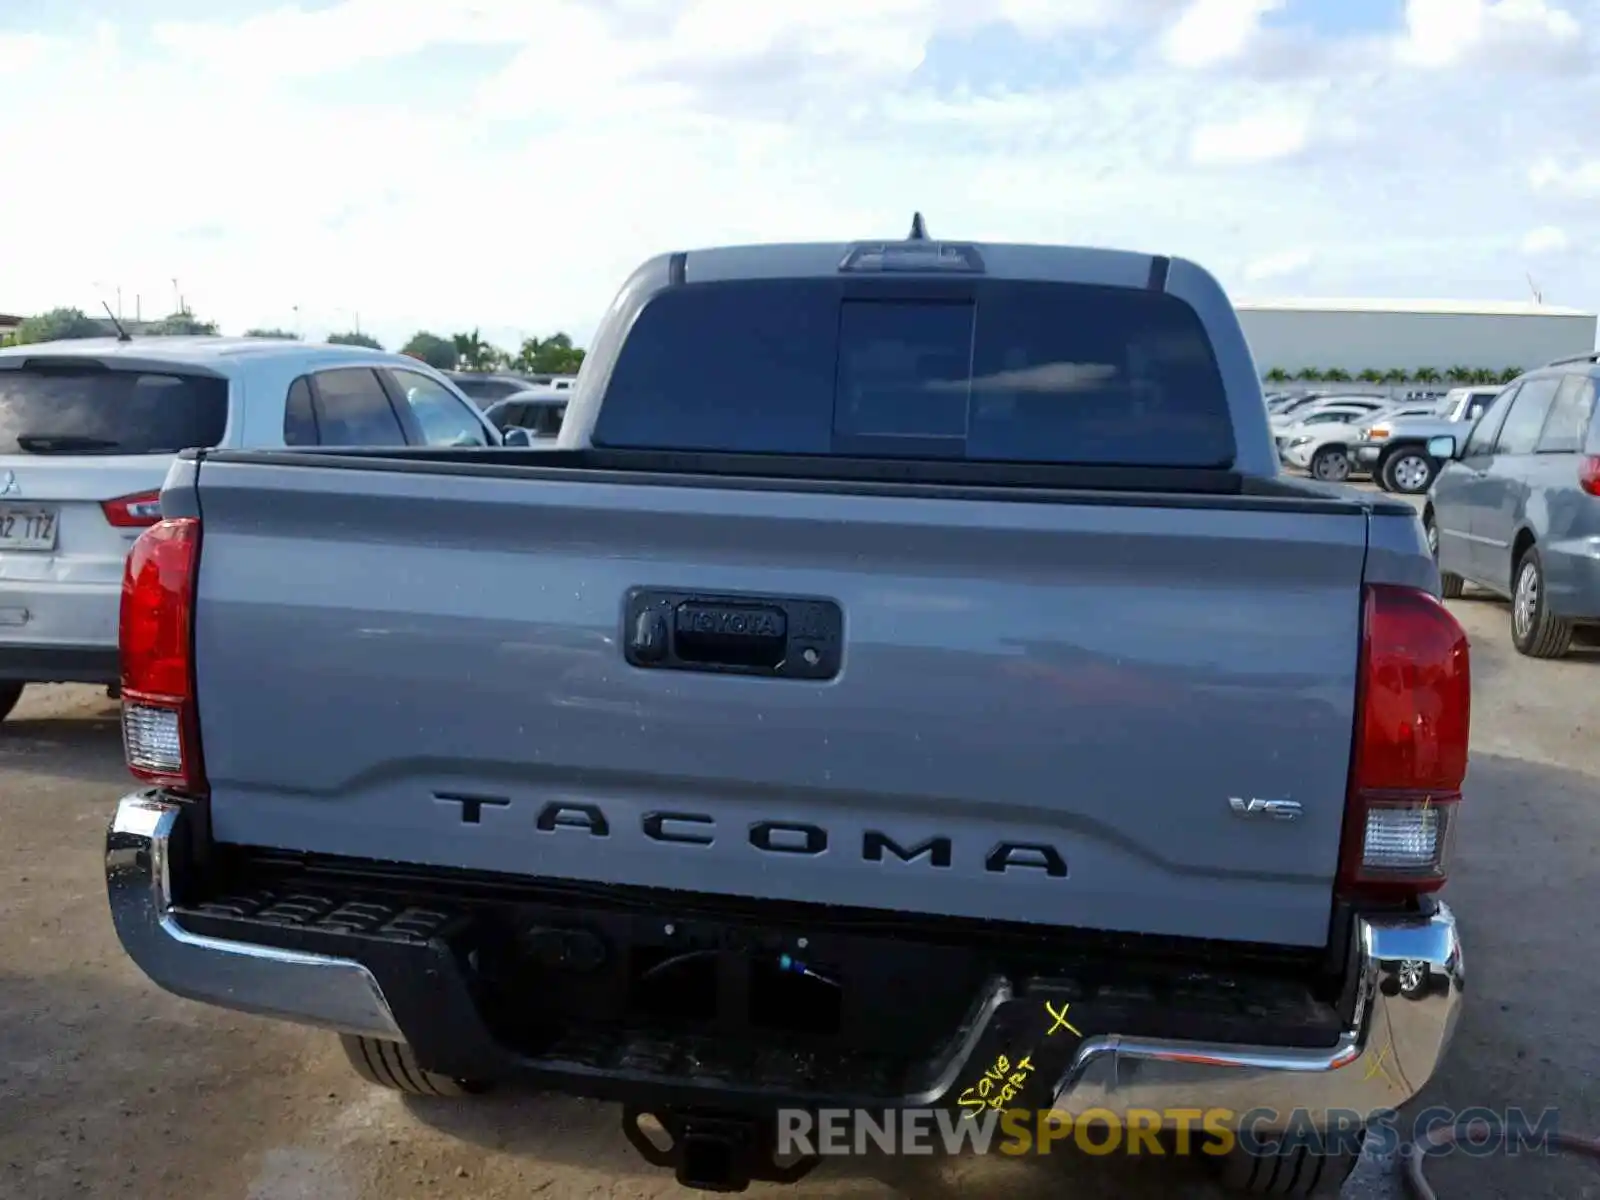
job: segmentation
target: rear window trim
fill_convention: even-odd
[[[140,374],[161,374],[228,381],[230,377],[227,373],[196,363],[158,358],[85,355],[22,355],[0,354],[0,370],[13,371],[38,370],[51,371],[74,370],[116,372]]]

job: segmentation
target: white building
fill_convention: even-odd
[[[1596,349],[1597,315],[1591,312],[1527,302],[1487,302],[1295,299],[1272,301],[1237,301],[1235,305],[1258,370],[1264,376],[1277,369],[1294,378],[1307,369],[1324,372],[1337,368],[1354,377],[1367,370],[1405,372],[1410,379],[1421,369],[1431,369],[1444,379],[1452,368],[1487,369],[1498,373],[1508,368],[1528,369],[1559,358],[1591,353]]]

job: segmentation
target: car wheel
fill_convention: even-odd
[[[1316,452],[1310,463],[1310,473],[1316,479],[1324,482],[1341,483],[1348,479],[1351,469],[1350,459],[1345,451],[1338,447],[1324,447]]]
[[[1220,1181],[1225,1191],[1236,1194],[1308,1197],[1337,1195],[1359,1160],[1359,1152],[1344,1148],[1321,1154],[1311,1145],[1281,1144],[1262,1145],[1253,1153],[1236,1144],[1216,1160],[1220,1169]]]
[[[410,1095],[447,1098],[456,1098],[477,1094],[488,1090],[485,1085],[456,1079],[428,1071],[419,1065],[411,1048],[404,1043],[342,1034],[340,1040],[345,1053],[358,1075],[368,1082]]]
[[[4,720],[11,712],[19,701],[24,688],[26,684],[19,682],[0,682],[0,720]]]
[[[1572,623],[1550,613],[1540,557],[1536,548],[1530,547],[1517,563],[1512,602],[1512,638],[1515,648],[1526,656],[1547,659],[1559,658],[1567,654],[1573,639]]]
[[[1461,576],[1440,570],[1441,596],[1447,599],[1461,598],[1464,588],[1464,580]],[[1439,531],[1431,508],[1424,516],[1424,525],[1428,548],[1437,566],[1439,550]]]
[[[1388,490],[1405,494],[1422,494],[1428,490],[1437,472],[1437,466],[1423,451],[1415,449],[1406,449],[1392,453],[1380,469],[1382,477],[1388,486]]]

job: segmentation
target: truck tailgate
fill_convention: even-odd
[[[1005,500],[594,481],[565,477],[206,461],[198,470],[203,536],[194,643],[200,722],[215,836],[222,842],[534,876],[1063,926],[1310,946],[1326,942],[1351,746],[1367,516],[1353,507],[1224,498]],[[844,613],[842,670],[828,682],[638,669],[624,660],[624,596],[635,588],[831,598]],[[1238,812],[1232,798],[1298,801],[1297,821]]]

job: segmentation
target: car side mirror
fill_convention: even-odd
[[[1451,435],[1442,435],[1430,438],[1427,443],[1427,452],[1429,456],[1437,460],[1447,460],[1454,459],[1457,455],[1457,442],[1455,437]]]
[[[511,427],[502,432],[502,444],[506,446],[531,447],[533,443],[531,435],[526,429],[519,427]]]

